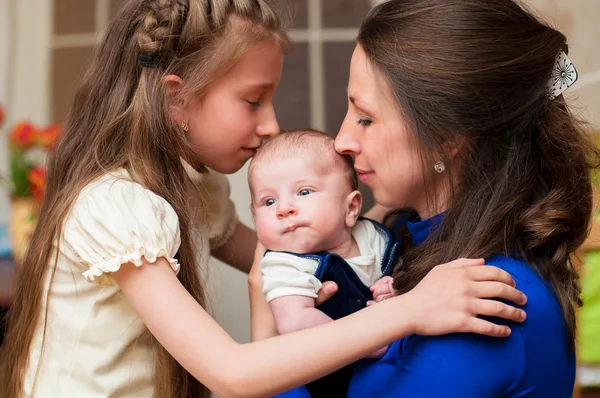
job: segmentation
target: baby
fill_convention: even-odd
[[[390,273],[397,259],[399,246],[393,234],[379,223],[359,217],[362,199],[351,157],[337,154],[334,148],[334,139],[324,133],[308,129],[284,132],[267,142],[252,159],[249,169],[249,181],[252,199],[251,208],[258,237],[268,250],[261,262],[263,278],[263,290],[273,312],[279,333],[283,334],[319,325],[344,316],[363,308],[373,297],[372,291],[387,292],[389,279],[381,277]],[[324,280],[334,280],[338,285],[338,292],[319,308],[315,308],[315,299]],[[368,288],[379,281],[383,289]],[[379,357],[384,351],[380,350],[374,355]]]

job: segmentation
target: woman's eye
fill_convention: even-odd
[[[275,200],[273,199],[267,199],[264,203],[264,205],[268,207],[274,204],[275,202]]]
[[[308,189],[303,189],[298,192],[299,197],[300,196],[304,196],[308,195],[313,192],[312,191]]]
[[[254,108],[258,108],[260,106],[260,102],[258,101],[246,101]]]
[[[372,121],[373,120],[366,119],[362,119],[362,118],[358,120],[357,124],[362,126],[367,127],[371,125]]]

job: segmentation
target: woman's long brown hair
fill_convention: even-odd
[[[107,172],[122,168],[126,169],[135,181],[168,201],[179,217],[181,244],[177,256],[181,269],[178,277],[185,287],[200,304],[204,306],[204,290],[197,265],[196,251],[192,238],[192,210],[189,199],[191,184],[182,166],[181,157],[192,164],[197,163],[184,132],[170,120],[163,77],[175,73],[186,83],[183,91],[169,101],[191,101],[199,99],[217,76],[232,67],[251,44],[267,40],[274,41],[285,47],[289,46],[276,8],[268,0],[132,0],[127,2],[111,24],[84,77],[66,122],[62,138],[49,158],[48,183],[38,222],[24,261],[18,273],[15,297],[9,316],[9,328],[2,354],[0,377],[3,398],[20,398],[23,394],[23,380],[28,364],[30,346],[39,321],[43,323],[45,333],[46,315],[42,310],[45,301],[53,298],[44,288],[50,278],[50,290],[58,256],[62,225],[80,191],[92,181]],[[162,398],[201,396],[207,394],[206,389],[178,364],[164,348],[154,341],[156,349],[155,396]],[[139,55],[157,61],[157,67],[141,67]]]
[[[401,293],[411,289],[436,265],[461,257],[479,258],[499,254],[522,258],[538,271],[552,287],[564,317],[569,343],[573,345],[576,331],[575,306],[580,305],[580,286],[572,255],[588,236],[593,206],[591,172],[598,164],[598,152],[587,137],[582,124],[570,112],[563,97],[549,99],[547,87],[557,55],[567,48],[565,35],[547,25],[512,0],[390,0],[375,7],[360,28],[358,40],[372,63],[388,80],[421,154],[430,205],[436,208],[433,198],[443,184],[449,191],[448,209],[438,229],[424,244],[407,252],[404,267],[395,276],[395,286]],[[441,159],[446,164],[445,179],[437,177],[433,165]],[[459,149],[457,156],[451,157],[448,150],[452,147]]]

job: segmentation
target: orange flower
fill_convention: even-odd
[[[47,149],[53,148],[52,147],[57,140],[61,132],[61,128],[59,124],[53,124],[42,129],[37,132],[37,143],[41,145]]]
[[[27,148],[31,147],[34,143],[36,132],[34,127],[31,123],[25,122],[18,122],[13,129],[11,135],[11,143],[16,146]]]
[[[37,201],[41,203],[43,201],[46,182],[46,169],[40,166],[35,166],[30,169],[28,173],[28,180],[30,185],[30,189],[33,196]]]

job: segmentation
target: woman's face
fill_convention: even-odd
[[[389,83],[382,73],[371,64],[361,46],[357,45],[351,61],[348,89],[348,111],[335,142],[335,148],[339,153],[353,155],[355,168],[359,175],[360,181],[371,189],[377,202],[385,207],[402,208],[409,207],[415,209],[424,218],[430,216],[426,206],[421,159],[418,154],[416,143],[402,115]]]

